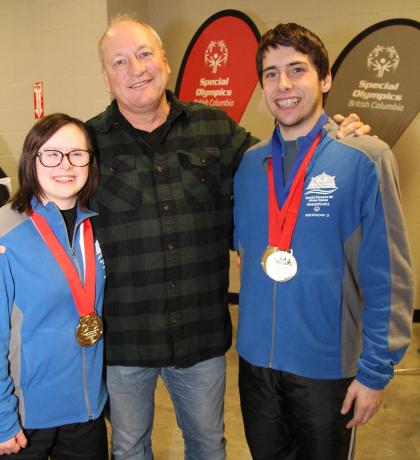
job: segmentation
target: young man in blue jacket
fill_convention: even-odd
[[[277,122],[271,138],[252,147],[245,155],[235,176],[235,242],[241,258],[241,285],[237,348],[240,355],[239,387],[246,434],[253,458],[259,460],[343,460],[352,458],[355,427],[368,421],[380,407],[384,388],[392,377],[394,364],[399,362],[410,341],[412,310],[412,271],[401,207],[396,164],[390,148],[382,142],[369,136],[335,139],[336,126],[323,110],[323,96],[330,90],[331,80],[327,51],[318,37],[297,24],[280,24],[263,36],[257,54],[257,68],[267,106]]]

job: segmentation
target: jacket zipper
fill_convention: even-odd
[[[88,418],[90,421],[92,418],[92,414],[88,396],[87,384],[86,361],[86,351],[82,346],[83,364],[83,376],[84,388],[85,400],[87,408]]]
[[[88,415],[88,419],[91,420],[92,418],[92,414],[90,405],[89,401],[87,383],[86,360],[86,351],[82,346],[82,353],[83,375],[83,381],[85,401]],[[79,279],[82,279],[80,266],[77,259],[76,254],[74,247],[74,242],[75,236],[77,231],[80,226],[81,222],[75,226],[73,233],[72,242],[70,242],[69,236],[67,231],[67,239],[77,271],[78,271]],[[63,216],[61,216],[65,227],[67,229],[66,223],[65,222]]]
[[[75,226],[73,233],[72,241],[70,243],[69,235],[67,229],[66,223],[64,218],[61,214],[60,210],[59,210],[62,221],[66,230],[66,234],[68,245],[70,249],[73,259],[75,263],[79,278],[80,280],[81,278],[82,280],[80,267],[78,261],[76,257],[76,252],[74,248],[74,240],[77,230],[80,226],[80,225],[83,221],[76,225]]]
[[[272,330],[271,343],[271,347],[268,366],[270,368],[272,368],[273,359],[275,343],[275,327],[276,311],[275,309],[276,303],[277,287],[278,283],[274,281],[273,295],[272,308]]]

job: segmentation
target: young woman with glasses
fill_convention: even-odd
[[[95,214],[87,209],[87,203],[97,183],[98,168],[87,129],[83,122],[63,114],[52,114],[37,122],[26,137],[20,162],[18,175],[20,187],[10,203],[0,209],[0,455],[11,455],[16,459],[107,460],[107,441],[103,411],[107,396],[102,377],[103,369],[102,308],[105,274],[101,250],[93,235],[90,219]]]

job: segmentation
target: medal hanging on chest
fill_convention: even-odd
[[[85,259],[85,281],[83,286],[81,281],[74,266],[66,252],[49,225],[45,218],[35,211],[32,211],[31,218],[33,222],[64,274],[69,285],[75,304],[80,316],[79,322],[76,328],[76,340],[82,346],[89,346],[93,345],[99,341],[103,334],[103,326],[102,319],[96,314],[94,309],[96,277],[96,266],[95,261],[93,231],[89,218],[83,222],[83,240]]]
[[[276,197],[274,183],[272,158],[269,158],[267,174],[268,182],[268,205],[269,233],[268,237],[269,243],[262,256],[261,262],[264,272],[273,280],[279,282],[286,282],[293,278],[297,273],[298,267],[297,261],[293,254],[293,250],[290,247],[303,193],[304,182],[306,169],[319,142],[321,133],[318,133],[303,160],[293,180],[288,196],[280,211]]]
[[[297,262],[291,250],[287,251],[281,250],[277,247],[271,246],[269,245],[265,250],[262,257],[262,261],[261,261],[263,269],[268,276],[275,281],[282,282],[288,281],[294,277],[297,272]]]
[[[103,323],[101,318],[95,312],[90,314],[85,314],[80,316],[79,322],[76,328],[76,339],[79,344],[83,346],[89,346],[93,345],[99,341],[103,334]]]

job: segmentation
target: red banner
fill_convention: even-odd
[[[176,94],[182,100],[192,102],[198,102],[206,105],[223,109],[237,122],[239,122],[253,93],[258,81],[255,63],[255,57],[260,35],[254,23],[244,14],[235,10],[224,10],[210,17],[199,29],[194,36],[185,54],[178,77],[176,88]]]

